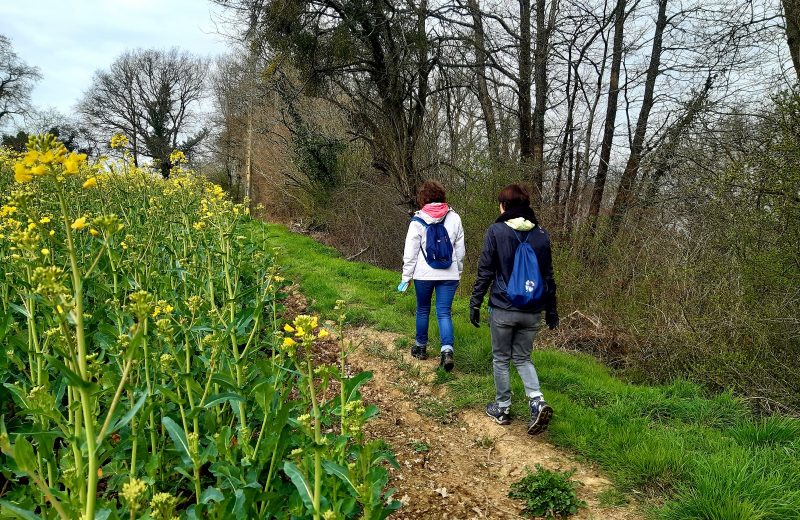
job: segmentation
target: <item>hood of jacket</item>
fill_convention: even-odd
[[[426,223],[431,224],[441,222],[450,210],[448,203],[429,203],[420,210],[415,212],[415,216],[423,219]]]
[[[535,227],[535,224],[523,217],[515,217],[515,218],[505,221],[505,224],[511,228],[516,231],[529,231]]]

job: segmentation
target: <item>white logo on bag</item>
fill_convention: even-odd
[[[525,288],[526,292],[532,293],[534,290],[535,286],[535,282],[532,280],[527,280],[525,284]]]

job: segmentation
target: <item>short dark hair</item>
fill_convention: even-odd
[[[446,192],[444,187],[440,182],[432,180],[427,180],[420,185],[417,192],[417,202],[419,207],[421,208],[430,203],[436,202],[445,203],[446,201]]]
[[[511,184],[502,189],[499,193],[498,198],[498,202],[503,205],[504,210],[508,210],[513,208],[530,207],[530,197],[528,191],[520,184]]]

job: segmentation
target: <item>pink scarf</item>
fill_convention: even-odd
[[[435,203],[430,203],[425,205],[421,210],[426,213],[430,216],[435,219],[439,219],[445,216],[449,210],[448,204],[444,203]]]

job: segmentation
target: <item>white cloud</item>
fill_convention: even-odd
[[[108,66],[123,50],[131,48],[163,48],[178,47],[203,56],[212,56],[225,52],[227,47],[223,37],[216,34],[210,2],[202,0],[77,0],[70,2],[59,0],[0,1],[0,33],[9,37],[16,52],[29,64],[39,67],[43,76],[33,93],[33,103],[42,108],[51,107],[68,114],[89,85],[93,72]]]

